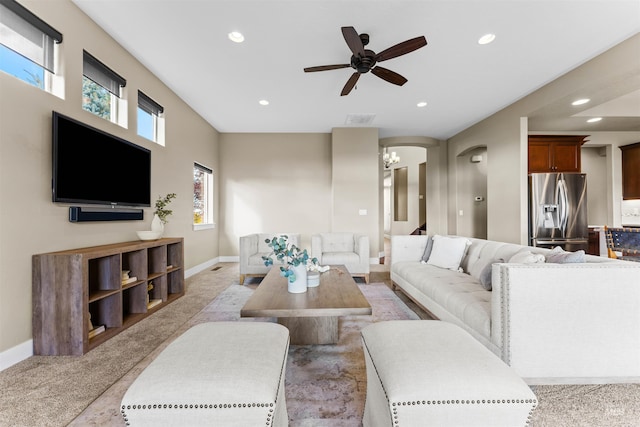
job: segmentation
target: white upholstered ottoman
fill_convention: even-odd
[[[211,322],[193,326],[164,349],[138,377],[131,385],[122,399],[121,411],[127,425],[136,426],[259,426],[263,427],[288,425],[284,386],[286,362],[289,345],[289,331],[282,325],[266,322]]]
[[[522,379],[516,375],[512,369],[465,331],[453,324],[434,320],[405,320],[381,322],[365,327],[361,332],[367,370],[367,391],[363,426],[407,427],[412,426],[510,426],[524,426],[529,423],[531,414],[537,404],[536,396]]]

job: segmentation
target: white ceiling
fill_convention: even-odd
[[[82,10],[220,132],[331,132],[332,128],[346,126],[347,115],[375,114],[372,126],[380,129],[380,137],[421,136],[445,139],[500,110],[640,31],[640,0],[434,0],[410,1],[224,0],[72,0]],[[352,25],[359,32],[371,35],[367,48],[377,52],[408,39],[424,35],[429,45],[408,54],[379,64],[409,79],[403,87],[393,85],[369,73],[360,77],[356,90],[341,98],[340,91],[353,72],[351,68],[311,73],[302,72],[304,67],[348,63],[351,55],[339,28]],[[625,116],[624,125],[640,131],[640,85],[635,82],[622,93],[612,93],[602,105],[591,105],[584,114]],[[559,117],[569,111],[552,105],[553,117],[540,110],[537,125],[542,127],[546,116],[560,127]],[[243,32],[246,42],[237,45],[226,38],[230,31]],[[476,40],[488,31],[498,36],[492,44],[481,46]],[[418,101],[428,101],[426,108],[416,108]],[[260,99],[268,99],[269,106],[258,105]]]

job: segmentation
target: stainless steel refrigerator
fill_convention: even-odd
[[[580,173],[535,173],[529,175],[529,234],[531,246],[552,248],[556,246],[560,246],[567,251],[573,251],[581,249],[588,250],[587,192],[586,174]]]

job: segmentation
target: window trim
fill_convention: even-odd
[[[199,163],[194,161],[193,165],[194,169],[199,169],[204,172],[211,176],[211,181],[210,185],[211,189],[210,193],[211,200],[208,200],[210,206],[211,216],[211,223],[201,223],[199,224],[193,223],[193,230],[196,231],[215,228],[216,224],[213,210],[214,208],[214,199],[213,201],[214,193],[214,174],[212,169]]]

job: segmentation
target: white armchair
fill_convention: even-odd
[[[238,284],[243,285],[246,277],[250,276],[254,276],[258,277],[265,276],[272,267],[265,266],[262,256],[267,256],[271,253],[271,249],[264,240],[279,236],[286,235],[290,244],[299,245],[300,238],[299,234],[293,233],[255,233],[239,237],[239,271],[240,275]],[[277,262],[274,258],[274,266]]]
[[[369,259],[369,241],[368,236],[354,233],[344,232],[336,232],[332,233],[322,233],[311,236],[311,257],[317,258],[320,265],[345,265],[348,271],[355,277],[364,277],[365,283],[369,283],[370,264]]]

